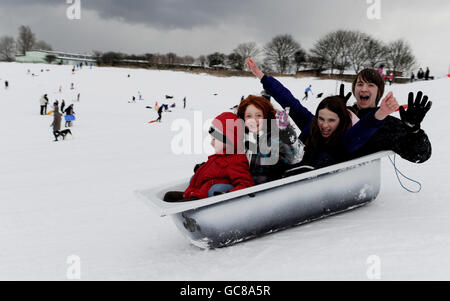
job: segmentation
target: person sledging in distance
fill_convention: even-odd
[[[305,90],[305,96],[301,99],[304,100],[308,100],[308,95],[310,91],[312,95],[313,94],[312,89],[311,90],[312,85],[309,85]]]
[[[431,156],[432,151],[431,144],[427,135],[421,127],[421,124],[425,116],[432,106],[432,102],[428,101],[428,97],[419,91],[414,99],[414,93],[410,92],[408,95],[408,101],[407,110],[401,105],[399,109],[400,119],[393,116],[387,116],[384,123],[381,127],[369,140],[365,145],[353,154],[353,158],[384,150],[392,150],[403,158],[414,163],[421,163],[427,161]],[[356,101],[355,105],[347,107],[352,110],[360,119],[378,109],[378,105],[384,92],[385,84],[379,73],[373,69],[364,69],[358,73],[352,85],[352,91]],[[346,99],[350,99],[351,93],[347,93]],[[341,85],[341,93],[343,96],[343,85]]]
[[[289,115],[297,125],[301,131],[300,139],[305,145],[305,154],[301,164],[308,165],[315,168],[319,168],[344,161],[353,153],[363,146],[369,139],[382,125],[386,117],[398,108],[398,103],[391,92],[383,99],[379,108],[362,118],[352,126],[351,116],[345,106],[346,102],[345,97],[339,96],[328,97],[321,101],[316,111],[315,115],[301,105],[300,101],[293,96],[289,90],[273,77],[265,75],[251,58],[247,58],[246,63],[247,67],[261,82],[264,88],[283,108],[290,107],[290,111]]]
[[[187,189],[183,192],[179,191],[170,191],[165,194],[164,201],[169,202],[181,202],[205,198],[216,195],[216,190],[219,194],[230,191],[231,192],[253,186],[254,182],[249,170],[249,164],[243,148],[243,140],[244,126],[241,120],[233,113],[226,112],[219,115],[213,120],[212,125],[209,131],[212,137],[211,144],[214,149],[214,154],[208,157],[207,162],[195,166],[194,174]]]

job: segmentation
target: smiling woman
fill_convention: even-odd
[[[305,156],[303,160],[304,165],[317,165],[319,161],[326,160],[318,164],[323,165],[328,165],[326,162],[330,161],[344,159],[345,155],[341,154],[342,149],[339,145],[341,137],[343,137],[346,131],[352,127],[352,122],[350,115],[345,106],[345,103],[342,98],[336,96],[324,98],[317,108],[315,116],[311,121],[309,134],[305,143],[306,147]],[[329,158],[329,156],[333,157],[334,159]]]
[[[323,137],[329,137],[335,130],[339,124],[340,119],[338,115],[335,113],[327,109],[324,109],[319,112],[318,121],[318,126],[320,130]]]

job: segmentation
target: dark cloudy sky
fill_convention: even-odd
[[[81,0],[81,20],[69,20],[66,15],[66,11],[69,6],[65,0],[0,0],[0,36],[7,35],[17,36],[17,29],[21,24],[30,25],[39,40],[44,40],[50,43],[55,50],[78,52],[104,51],[109,50],[138,54],[175,52],[179,55],[191,55],[195,57],[217,51],[229,54],[239,43],[254,41],[261,47],[277,34],[291,34],[305,49],[310,49],[315,41],[327,33],[339,29],[358,29],[386,42],[401,38],[406,39],[412,47],[418,61],[418,66],[430,67],[431,73],[440,76],[448,73],[450,65],[450,0],[444,0],[249,0],[129,0]],[[367,16],[367,11],[374,1],[381,1],[381,20],[370,20]]]

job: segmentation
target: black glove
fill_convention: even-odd
[[[347,95],[344,95],[344,88],[345,88],[344,84],[341,84],[340,87],[340,92],[338,96],[344,99],[345,101],[344,105],[346,105],[348,101],[352,95],[352,92],[347,93]]]
[[[428,96],[421,96],[423,95],[422,91],[418,91],[415,101],[413,103],[414,95],[411,91],[408,96],[408,107],[405,111],[404,107],[400,106],[400,117],[403,122],[407,127],[410,132],[416,132],[420,129],[420,125],[428,111],[429,111],[432,105],[432,101],[428,101]]]
[[[194,170],[194,174],[204,163],[205,165],[205,162],[201,162],[203,163],[197,164],[195,165]]]
[[[280,129],[279,132],[279,140],[284,143],[288,145],[290,145],[294,144],[297,140],[297,134],[295,131],[295,130],[292,125],[289,124],[285,129]]]

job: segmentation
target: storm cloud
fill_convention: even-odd
[[[323,0],[319,1],[307,0],[229,0],[225,1],[203,0],[168,0],[154,1],[136,0],[130,1],[108,0],[81,0],[82,20],[69,20],[66,16],[66,11],[69,6],[65,0],[1,0],[0,5],[0,36],[7,35],[17,36],[17,27],[23,24],[31,26],[38,38],[48,42],[57,50],[83,52],[112,50],[138,54],[148,52],[157,53],[175,52],[180,55],[191,55],[196,56],[217,51],[228,53],[240,43],[253,41],[262,46],[277,34],[291,34],[304,48],[309,49],[320,37],[329,32],[340,29],[361,30],[386,42],[401,38],[405,39],[410,43],[420,66],[429,65],[431,69],[446,75],[450,60],[447,53],[450,46],[447,32],[450,27],[450,2],[446,0],[414,1],[400,0],[393,1],[381,0]],[[381,2],[380,20],[369,19],[367,15],[368,7],[375,1]]]

